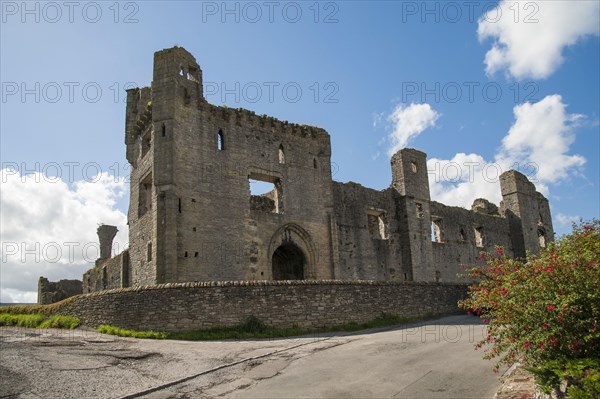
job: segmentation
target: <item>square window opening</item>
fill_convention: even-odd
[[[249,175],[250,205],[251,210],[273,213],[283,213],[282,190],[281,180],[273,177],[258,175]]]

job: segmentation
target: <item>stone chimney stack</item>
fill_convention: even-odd
[[[118,231],[117,226],[106,225],[102,225],[98,227],[97,232],[99,238],[100,246],[100,259],[108,259],[111,257],[112,247],[113,240]]]

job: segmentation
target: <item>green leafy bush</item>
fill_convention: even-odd
[[[486,338],[477,343],[477,348],[485,347],[485,359],[499,358],[496,367],[518,361],[535,369],[534,374],[548,387],[556,390],[563,379],[575,389],[585,389],[597,375],[600,352],[600,277],[600,224],[598,220],[573,226],[573,232],[553,243],[538,257],[530,254],[523,260],[510,259],[499,246],[496,250],[496,254],[482,253],[481,257],[486,260],[486,265],[469,269],[467,275],[480,282],[471,286],[469,297],[458,304],[465,309],[485,310],[480,316],[488,325]],[[583,361],[587,366],[585,373],[575,374],[567,368],[579,363],[572,361]],[[578,378],[585,378],[587,382],[583,384]]]

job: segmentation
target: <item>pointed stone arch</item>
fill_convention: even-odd
[[[294,223],[289,223],[282,226],[275,232],[270,241],[268,251],[268,258],[270,262],[269,272],[271,273],[270,278],[281,277],[273,275],[273,261],[277,262],[281,255],[289,254],[293,255],[297,259],[303,256],[302,273],[302,279],[316,279],[316,266],[317,252],[311,236],[305,229]]]

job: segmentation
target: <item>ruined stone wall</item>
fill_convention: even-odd
[[[528,180],[526,176],[516,171],[512,170],[501,174],[500,179],[501,190],[503,198],[500,208],[501,214],[506,214],[511,224],[511,230],[515,255],[521,257],[525,256],[525,251],[529,251],[535,254],[539,254],[540,250],[554,240],[554,234],[548,200],[540,193],[536,191],[535,185]]]
[[[456,275],[461,272],[460,265],[474,265],[483,263],[479,258],[480,251],[495,251],[495,246],[499,245],[503,247],[508,255],[512,255],[512,243],[510,238],[508,221],[498,214],[493,215],[457,207],[450,207],[437,202],[431,202],[430,207],[431,211],[432,231],[429,240],[432,247],[433,259],[432,263],[433,274],[429,277],[433,281],[466,281]],[[477,233],[482,235],[481,240],[476,237]]]
[[[548,202],[522,174],[511,170],[500,177],[503,199],[500,209],[484,200],[477,200],[471,212],[430,201],[426,153],[413,149],[402,149],[391,158],[392,180],[389,189],[377,191],[352,183],[343,184],[331,181],[330,138],[325,129],[290,123],[246,110],[215,106],[206,102],[202,90],[202,72],[194,57],[183,48],[176,47],[155,53],[152,87],[128,90],[126,120],[127,158],[131,165],[131,191],[128,218],[130,233],[129,263],[131,272],[123,285],[141,286],[170,282],[273,279],[273,260],[280,248],[294,246],[304,257],[303,279],[373,279],[385,281],[457,281],[456,273],[461,263],[474,264],[480,250],[490,250],[495,245],[502,245],[514,256],[523,256],[527,249],[535,253],[554,238]],[[251,196],[249,179],[272,183],[273,191],[260,197]],[[90,279],[90,290],[119,285],[108,276],[96,276]],[[441,238],[432,240],[432,221]]]
[[[412,273],[408,267],[402,263],[402,250],[399,224],[403,222],[404,218],[396,201],[397,197],[392,189],[380,191],[367,188],[355,183],[340,183],[334,182],[333,186],[335,209],[335,218],[338,231],[339,247],[339,270],[335,278],[354,280],[368,279],[379,280],[408,280]]]
[[[304,281],[292,282],[237,281],[230,282],[167,284],[161,286],[105,291],[83,296],[57,310],[58,313],[79,317],[84,325],[95,327],[103,323],[130,329],[162,331],[186,331],[204,329],[217,326],[230,326],[241,322],[250,315],[255,316],[267,324],[277,327],[297,327],[316,328],[355,322],[359,323],[369,321],[384,313],[405,317],[422,317],[426,315],[450,314],[457,311],[457,301],[466,295],[467,289],[465,285],[439,283],[389,282],[357,281],[352,282],[330,281]]]
[[[109,259],[99,259],[96,263],[95,267],[84,273],[83,278],[83,293],[88,293],[111,289],[128,287],[130,283],[130,273],[129,250],[124,250],[123,252]]]
[[[46,277],[40,277],[38,281],[38,304],[48,304],[60,301],[69,297],[83,293],[82,292],[82,282],[79,280],[61,280],[57,282],[50,282]]]
[[[154,152],[148,149],[148,135],[152,144],[153,126],[151,122],[152,114],[151,92],[150,88],[128,90],[127,95],[126,130],[127,158],[131,165],[130,174],[130,200],[128,214],[130,263],[133,265],[131,279],[136,284],[154,284],[156,280],[156,242],[157,196],[152,177]],[[149,196],[147,190],[151,190]],[[146,204],[142,208],[140,204]],[[147,253],[150,246],[150,254]]]

